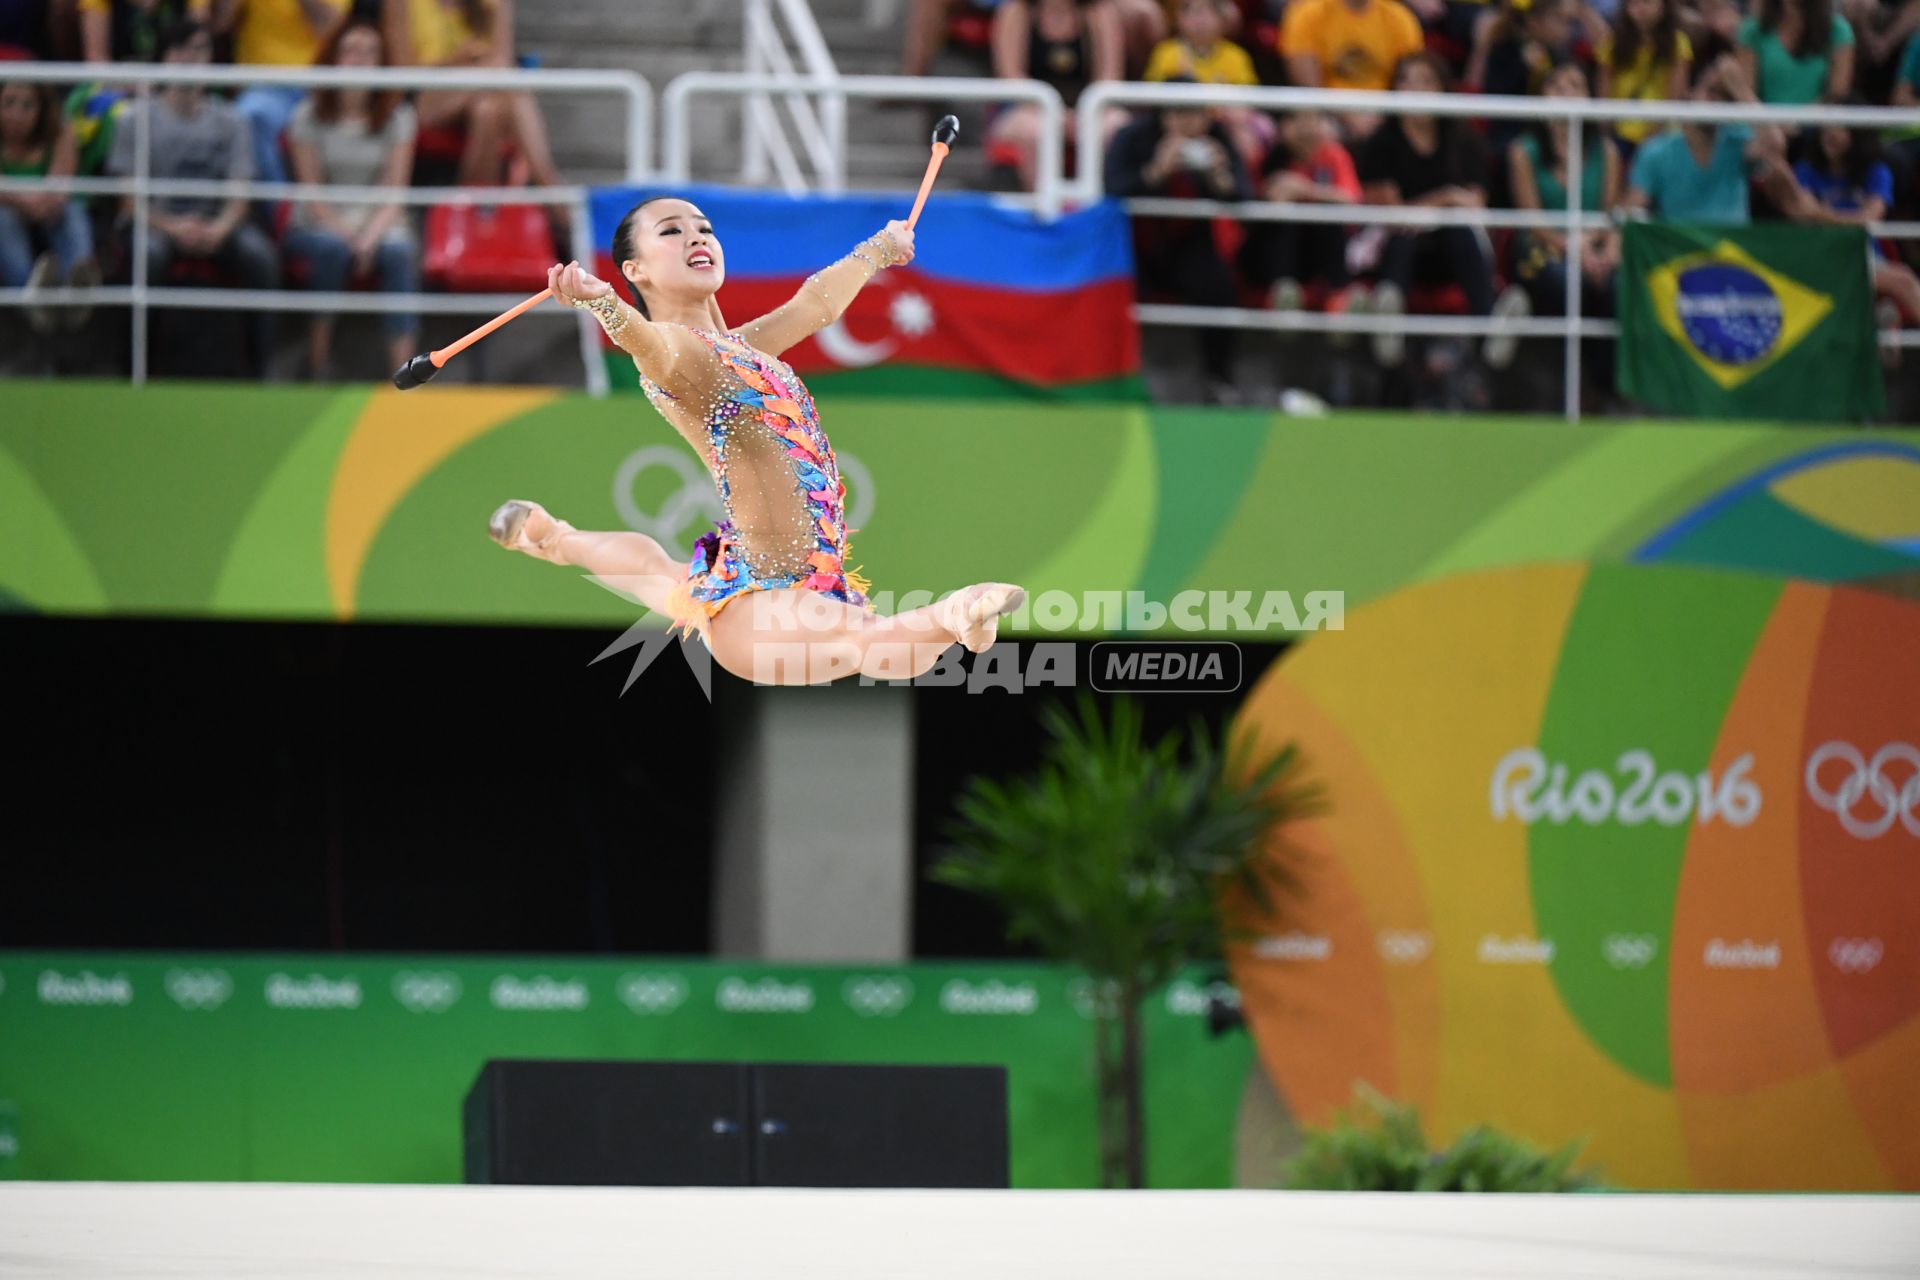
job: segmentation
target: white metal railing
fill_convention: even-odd
[[[326,311],[370,313],[481,314],[503,310],[521,297],[489,294],[330,294],[304,290],[192,289],[150,285],[146,278],[151,200],[175,196],[257,200],[310,200],[320,193],[335,203],[395,203],[416,206],[505,203],[558,205],[570,209],[572,256],[591,260],[584,187],[572,186],[532,188],[427,188],[159,179],[152,177],[147,107],[156,87],[238,88],[266,84],[313,88],[462,89],[621,95],[625,103],[624,175],[630,181],[644,180],[652,171],[654,108],[652,88],[633,72],[559,69],[372,68],[366,69],[0,62],[0,81],[63,85],[96,82],[128,87],[141,109],[134,112],[134,170],[128,177],[0,178],[0,191],[47,191],[131,198],[131,285],[90,289],[0,290],[0,307],[79,305],[126,306],[132,310],[130,376],[136,386],[147,382],[149,309],[154,306],[245,311]],[[588,317],[550,308],[538,314],[569,316],[579,329],[590,389],[604,394],[607,373],[597,355],[597,333]]]
[[[813,80],[836,80],[840,74],[807,0],[746,0],[743,9],[745,74],[763,82],[802,75]],[[804,93],[787,93],[781,97],[800,145],[810,160],[820,188],[834,193],[845,189],[847,166],[846,97],[828,92],[815,99]],[[806,174],[770,93],[755,93],[746,96],[742,117],[742,179],[750,185],[765,185],[771,172],[777,174],[785,190],[794,195],[810,189]],[[791,37],[793,52],[781,32],[782,22]]]
[[[879,99],[933,102],[1031,103],[1041,112],[1041,122],[1036,143],[1037,191],[1015,202],[1031,204],[1048,218],[1060,212],[1063,194],[1062,168],[1065,104],[1056,89],[1042,81],[978,78],[886,76],[842,76],[830,79],[791,75],[755,82],[736,73],[693,71],[671,80],[662,94],[661,113],[663,177],[679,184],[692,180],[691,106],[695,99],[706,95],[748,97],[762,92],[831,95],[849,99]]]
[[[498,89],[621,94],[626,100],[626,180],[692,180],[692,103],[701,97],[784,98],[794,119],[814,122],[800,133],[822,186],[845,188],[845,103],[850,99],[1032,103],[1039,111],[1035,193],[1016,200],[1053,217],[1067,200],[1090,201],[1102,195],[1101,117],[1109,107],[1215,106],[1568,122],[1638,120],[1892,127],[1920,125],[1920,110],[1819,106],[1775,108],[1727,104],[1389,93],[1121,82],[1096,82],[1082,96],[1076,118],[1077,163],[1069,175],[1062,162],[1065,106],[1052,86],[1032,80],[695,71],[673,79],[660,101],[663,174],[653,172],[654,94],[642,77],[619,71],[224,67],[0,63],[0,79],[55,84],[102,81],[130,87],[142,101],[166,85]],[[129,287],[40,291],[0,290],[0,307],[86,303],[133,308],[133,381],[145,382],[147,309],[154,305],[199,309],[478,314],[501,310],[517,296],[466,294],[325,294],[304,290],[181,289],[146,285],[147,212],[151,199],[173,196],[407,204],[538,203],[569,209],[574,257],[592,260],[585,188],[399,188],[152,178],[143,111],[136,119],[135,173],[118,178],[0,178],[0,189],[132,197],[135,276]],[[1141,323],[1283,331],[1562,338],[1565,354],[1567,417],[1578,418],[1581,339],[1616,335],[1615,323],[1581,316],[1580,236],[1568,235],[1566,311],[1558,317],[1373,316],[1142,304],[1134,309]],[[1578,183],[1569,183],[1568,206],[1557,210],[1506,210],[1138,198],[1125,201],[1130,212],[1140,215],[1409,227],[1466,226],[1576,231],[1614,226],[1614,218],[1578,209]],[[581,314],[577,318],[589,385],[598,394],[607,388],[596,328]],[[762,131],[763,160],[790,190],[806,188],[796,159],[789,167]],[[803,0],[749,0],[749,44],[753,25],[806,7]],[[1869,228],[1876,237],[1920,239],[1920,223],[1885,222]],[[1577,126],[1568,133],[1569,173],[1581,172],[1585,140]],[[810,67],[831,66],[829,54],[802,38],[802,59]],[[818,99],[822,108],[809,114],[792,110]],[[1920,333],[1908,333],[1902,345],[1920,346]],[[750,140],[745,173],[755,168]],[[569,315],[556,307],[532,314]]]
[[[1103,192],[1102,117],[1108,107],[1240,107],[1271,111],[1312,109],[1331,112],[1568,122],[1567,173],[1583,173],[1583,123],[1631,120],[1891,128],[1920,124],[1920,110],[1829,106],[1781,107],[1533,96],[1521,97],[1102,81],[1089,86],[1077,104],[1075,198],[1096,200]],[[1130,212],[1146,215],[1395,226],[1537,227],[1567,232],[1565,310],[1559,318],[1497,319],[1490,317],[1334,315],[1245,309],[1142,304],[1134,310],[1142,324],[1345,333],[1394,333],[1441,336],[1558,336],[1563,339],[1564,413],[1569,422],[1580,418],[1582,338],[1616,336],[1617,323],[1582,317],[1581,231],[1615,225],[1608,213],[1585,213],[1580,207],[1582,182],[1570,179],[1563,210],[1424,209],[1401,206],[1303,204],[1136,198],[1126,202]],[[1891,238],[1920,238],[1920,223],[1881,223],[1870,234]],[[1920,345],[1920,335],[1903,335],[1902,345]]]
[[[640,180],[652,170],[654,95],[650,84],[637,73],[622,70],[408,67],[368,68],[147,64],[111,63],[0,62],[0,80],[61,85],[99,83],[143,89],[171,85],[237,89],[268,84],[299,88],[368,88],[402,90],[511,90],[564,94],[604,93],[621,95],[626,100],[624,169],[629,180]]]

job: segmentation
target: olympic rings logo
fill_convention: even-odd
[[[1080,977],[1072,980],[1068,985],[1066,994],[1070,1004],[1080,1016],[1091,1019],[1098,1017],[1111,1018],[1117,1016],[1120,1008],[1118,984],[1111,982],[1096,982],[1091,979]]]
[[[1390,963],[1406,965],[1415,964],[1426,958],[1430,952],[1432,944],[1431,934],[1425,931],[1411,930],[1384,930],[1379,933],[1377,941],[1380,954]]]
[[[670,555],[684,560],[692,548],[682,540],[682,532],[691,526],[715,524],[725,513],[711,476],[686,449],[671,445],[649,445],[628,454],[616,470],[611,491],[615,509],[629,528],[654,538]],[[868,525],[874,508],[874,488],[869,470],[854,456],[840,451],[834,458],[849,491],[845,518],[850,529]],[[654,468],[664,468],[678,481],[657,511],[644,511],[634,495],[638,478]]]
[[[1643,968],[1652,962],[1659,949],[1657,938],[1651,934],[1612,934],[1602,940],[1602,953],[1608,963],[1616,969]]]
[[[636,973],[624,976],[619,985],[619,998],[632,1012],[642,1015],[658,1015],[672,1012],[684,1002],[688,995],[688,985],[678,975],[662,973]]]
[[[394,975],[391,985],[393,996],[402,1007],[413,1013],[442,1013],[451,1008],[462,995],[462,985],[456,973],[440,971],[414,972],[402,971]]]
[[[211,1011],[220,1007],[232,995],[233,985],[230,975],[223,970],[176,970],[168,971],[163,982],[170,997],[183,1009],[195,1011]]]
[[[1879,937],[1860,938],[1834,937],[1828,949],[1828,958],[1835,968],[1844,973],[1859,974],[1869,972],[1879,964],[1884,954],[1884,945]]]
[[[856,1014],[863,1017],[892,1017],[898,1015],[912,1002],[913,990],[911,982],[903,977],[856,977],[848,979],[842,988],[843,1001]]]
[[[1816,805],[1836,814],[1844,831],[1858,839],[1874,839],[1890,830],[1896,821],[1912,835],[1920,838],[1920,749],[1906,742],[1891,742],[1881,747],[1869,761],[1850,742],[1830,741],[1817,748],[1808,759],[1804,777],[1808,794]],[[1820,773],[1831,760],[1847,765],[1849,771],[1831,791],[1822,784]],[[1912,771],[1898,782],[1885,767],[1898,761]],[[1856,815],[1855,806],[1870,798],[1871,810]]]

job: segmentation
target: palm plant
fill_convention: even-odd
[[[1112,700],[1109,716],[1084,694],[1075,713],[1055,704],[1042,717],[1050,741],[1038,772],[1007,784],[975,777],[959,800],[952,834],[957,851],[933,869],[936,880],[984,895],[1005,910],[1009,937],[1083,969],[1092,982],[1102,1179],[1105,1186],[1143,1187],[1145,1178],[1141,1013],[1146,997],[1187,965],[1219,954],[1223,942],[1242,934],[1244,909],[1266,910],[1279,864],[1261,856],[1268,832],[1318,806],[1318,789],[1300,782],[1294,745],[1257,760],[1249,741],[1218,741],[1202,724],[1147,742],[1139,706],[1134,700]]]

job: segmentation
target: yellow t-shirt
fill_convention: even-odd
[[[1280,53],[1287,56],[1312,55],[1319,61],[1324,86],[1334,89],[1390,90],[1394,71],[1401,59],[1424,48],[1424,39],[1418,20],[1408,8],[1396,0],[1372,0],[1358,13],[1341,0],[1293,0],[1286,11],[1279,38]]]
[[[186,16],[196,21],[206,21],[210,12],[210,0],[189,0],[181,7]],[[111,13],[113,6],[113,0],[78,0],[77,12]]]
[[[1612,69],[1611,97],[1619,100],[1660,101],[1668,98],[1667,88],[1674,62],[1664,57],[1656,62],[1653,50],[1643,43],[1632,62],[1625,67]],[[1614,129],[1621,138],[1638,143],[1660,127],[1657,121],[1619,121]],[[1676,32],[1676,51],[1681,62],[1692,62],[1692,46],[1685,32]],[[1603,67],[1611,67],[1612,40],[1602,40],[1596,52],[1596,65]]]
[[[1202,56],[1177,37],[1159,41],[1152,50],[1143,79],[1150,82],[1165,81],[1178,76],[1188,76],[1201,83],[1223,85],[1256,85],[1258,81],[1251,58],[1244,49],[1228,40],[1219,40]]]
[[[321,50],[322,42],[328,31],[315,32],[309,25],[299,0],[245,0],[234,33],[234,62],[245,64],[285,66],[311,66]],[[322,0],[333,13],[336,21],[347,13],[351,0]]]
[[[409,0],[409,12],[415,63],[422,65],[443,65],[454,59],[463,46],[480,35],[467,20],[467,7],[456,0]]]

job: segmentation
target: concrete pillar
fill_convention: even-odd
[[[784,688],[734,686],[723,696],[720,758],[714,779],[718,807],[714,937],[719,955],[777,961],[846,961],[886,963],[907,960],[911,949],[913,724],[911,690],[844,682],[822,687]]]

